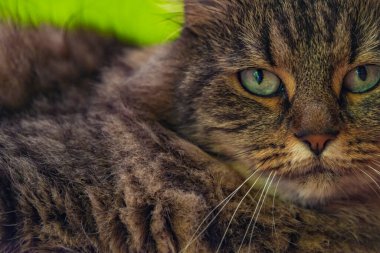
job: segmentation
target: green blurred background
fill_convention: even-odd
[[[183,5],[181,0],[0,0],[0,17],[7,19],[11,18],[23,24],[36,24],[47,23],[56,25],[61,27],[70,28],[78,26],[86,26],[98,29],[105,32],[111,32],[123,39],[135,44],[144,45],[162,43],[176,38],[180,32],[183,19]]]

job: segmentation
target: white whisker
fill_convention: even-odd
[[[179,252],[183,252],[187,250],[189,246],[201,236],[206,230],[209,226],[216,218],[221,212],[233,197],[254,175],[259,171],[257,170],[256,170],[238,187],[230,194],[215,207],[211,210],[208,214],[201,222],[185,247]],[[220,206],[222,206],[221,208],[213,218],[205,227],[202,231],[200,231],[202,227],[202,226],[213,213],[213,212],[217,210]]]
[[[257,223],[258,219],[259,216],[263,206],[266,198],[268,194],[270,186],[272,185],[273,181],[276,176],[277,172],[276,172],[273,176],[270,182],[269,183],[265,193],[264,197],[262,201],[259,209],[256,216],[255,221],[252,227],[249,243],[249,252],[250,250],[250,246],[252,241],[253,233]]]
[[[372,169],[376,174],[380,175],[380,172],[371,166],[369,164],[368,167]]]
[[[276,185],[273,197],[272,208],[272,213],[273,223],[272,232],[273,232],[275,237],[277,238],[277,234],[275,221],[274,210],[275,203],[275,199],[279,184],[282,178],[282,174],[278,181]]]
[[[363,172],[361,171],[354,170],[353,172],[357,177],[361,179],[364,173],[362,174],[358,172]],[[371,185],[373,184],[369,184],[369,186],[371,189],[376,195],[380,196],[378,191]]]
[[[373,164],[380,167],[380,162],[374,161],[372,161]],[[373,167],[370,168],[375,169]],[[375,170],[377,171],[376,168]]]
[[[373,181],[380,191],[380,186],[376,180],[374,180],[374,178],[363,170],[362,169],[358,169],[363,173],[367,176],[367,177],[371,179],[371,181]]]
[[[271,172],[264,186],[260,196],[259,201],[258,201],[254,211],[252,217],[250,221],[243,237],[242,241],[238,250],[239,253],[242,247],[249,230],[250,227],[253,221],[254,217],[255,214],[258,208],[267,185],[273,172]]]
[[[237,212],[237,211],[245,199],[254,187],[258,181],[260,176],[263,174],[261,173],[260,175],[254,182],[250,188],[243,197],[238,204],[238,205],[235,209],[230,220],[224,233],[220,243],[217,249],[216,253],[218,253],[220,249],[227,234],[228,230],[229,229],[232,222]]]

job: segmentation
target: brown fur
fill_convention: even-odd
[[[187,20],[181,38],[174,43],[151,49],[135,51],[127,48],[120,54],[107,54],[109,46],[99,43],[99,54],[92,54],[93,45],[79,34],[73,35],[73,50],[80,44],[90,51],[80,50],[82,60],[91,55],[89,65],[55,53],[63,41],[38,47],[52,35],[44,29],[25,29],[3,26],[0,33],[13,35],[0,37],[0,49],[14,40],[20,51],[9,51],[3,61],[10,62],[24,56],[29,60],[20,61],[18,77],[13,75],[8,64],[0,63],[4,67],[0,80],[9,80],[15,93],[2,100],[3,107],[18,107],[19,111],[2,114],[0,127],[0,252],[8,252],[217,252],[239,252],[263,252],[377,252],[380,248],[380,215],[376,184],[354,170],[364,169],[379,183],[378,176],[366,169],[379,168],[379,88],[359,99],[341,92],[338,81],[355,61],[379,63],[379,31],[370,27],[379,27],[379,1],[280,1],[202,1],[186,1]],[[345,198],[328,188],[322,198],[289,196],[289,189],[298,194],[324,184],[323,178],[300,177],[309,163],[318,163],[292,134],[299,130],[318,131],[327,127],[340,129],[341,135],[333,147],[336,156],[325,162],[336,164],[331,169],[348,170],[357,180],[348,180]],[[236,80],[236,72],[251,66],[270,69],[282,77],[289,94],[277,98],[263,99],[243,92]],[[245,201],[241,201],[250,188],[250,183],[242,186],[223,208],[214,208],[245,181],[235,170],[238,166],[249,176],[254,170],[263,171],[272,181],[273,189],[279,183],[277,194],[282,197],[267,196],[263,188],[253,188]],[[32,92],[25,87],[30,84],[31,66],[35,69],[48,70],[49,75],[38,75]],[[294,158],[294,146],[303,151],[297,155],[308,159],[290,166],[288,162]],[[97,81],[92,74],[87,78],[77,72],[79,65],[91,73],[102,72]],[[325,175],[326,180],[340,180],[341,170]],[[306,208],[283,199],[289,198],[315,207]],[[51,59],[68,72],[45,62]],[[317,18],[322,14],[334,20],[324,21]],[[4,81],[3,92],[9,92],[9,85]],[[256,219],[253,215],[255,209],[261,209]],[[362,35],[350,33],[355,27]],[[284,177],[270,178],[275,172]],[[290,185],[302,179],[304,184]],[[105,55],[110,65],[104,67]],[[21,107],[28,99],[31,105]]]
[[[174,127],[188,139],[209,152],[239,163],[246,168],[247,174],[257,170],[262,171],[266,177],[271,171],[282,177],[278,192],[287,199],[308,205],[320,204],[333,199],[356,196],[372,198],[374,193],[371,187],[378,188],[379,165],[379,88],[364,94],[350,94],[342,86],[344,76],[356,66],[366,64],[379,64],[380,53],[379,14],[379,1],[300,1],[189,1],[187,26],[180,41],[185,48],[186,70],[176,90],[175,118]],[[285,91],[273,98],[263,98],[250,94],[242,88],[237,77],[237,72],[251,67],[262,68],[273,72],[282,79]],[[337,133],[337,138],[330,143],[322,155],[317,158],[297,136]]]
[[[31,28],[21,28],[9,23],[4,23],[0,25],[1,36],[0,53],[0,85],[1,90],[0,99],[0,104],[9,109],[16,109],[26,104],[35,93],[65,86],[72,82],[87,78],[95,75],[101,65],[107,65],[107,58],[119,51],[120,44],[113,39],[98,36],[88,31],[82,30],[65,32],[61,30],[50,27]]]

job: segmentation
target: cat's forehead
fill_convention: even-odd
[[[213,2],[209,0],[206,8],[210,15],[208,19],[203,19],[204,33],[208,34],[207,39],[213,41],[213,46],[223,48],[222,50],[239,52],[243,57],[249,57],[256,53],[271,64],[293,64],[306,61],[310,63],[313,59],[320,62],[328,60],[333,64],[343,60],[351,62],[362,56],[379,59],[380,51],[380,1],[376,0],[367,1],[357,0],[326,0],[322,1],[308,0],[274,0],[270,1],[254,0],[237,0]]]
[[[265,24],[278,24],[300,32],[309,32],[304,36],[312,37],[319,30],[332,30],[341,20],[348,20],[347,25],[361,25],[362,23],[377,22],[380,15],[380,1],[376,0],[229,0],[227,1],[223,0],[211,6],[214,6],[208,10],[214,11],[213,17],[218,18],[224,16],[224,20],[230,22],[250,24],[252,28]],[[209,0],[203,2],[213,2],[216,0]]]

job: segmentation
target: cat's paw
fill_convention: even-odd
[[[195,233],[200,221],[207,213],[207,205],[203,198],[194,194],[168,190],[158,199],[147,202],[138,206],[135,201],[127,203],[127,207],[122,212],[122,217],[127,226],[131,236],[130,250],[133,252],[149,252],[172,253],[180,252],[186,248],[186,252],[212,252],[207,246],[201,244],[196,240],[188,246],[187,245]]]

